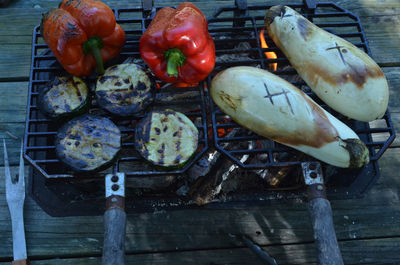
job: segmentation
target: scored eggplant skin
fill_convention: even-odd
[[[103,75],[98,78],[96,86],[96,98],[98,103],[101,107],[118,116],[129,116],[141,112],[153,102],[154,98],[155,81],[149,72],[139,65],[132,63],[122,63],[124,64],[115,65],[108,68]]]
[[[285,80],[265,70],[253,67],[240,66],[226,69],[215,76],[212,80],[210,88],[210,93],[215,103],[238,124],[260,135],[296,149],[327,163],[339,167],[361,167],[369,162],[369,152],[367,148],[354,131],[322,108],[303,92]]]
[[[57,76],[40,92],[39,99],[39,109],[47,116],[54,119],[59,118],[70,118],[84,113],[89,108],[90,102],[89,90],[85,82],[81,78],[74,76]]]
[[[265,22],[269,35],[276,45],[285,55],[301,77],[314,92],[320,98],[329,106],[341,114],[353,119],[366,122],[381,118],[384,114],[388,106],[389,90],[387,81],[380,67],[364,52],[349,42],[316,26],[294,10],[286,6],[272,6],[265,15]]]
[[[157,166],[178,168],[184,165],[193,155],[196,151],[198,146],[198,130],[191,120],[185,114],[171,110],[167,110],[163,111],[153,111],[147,114],[137,125],[135,137],[136,148],[141,155],[148,161]]]
[[[57,155],[60,160],[76,172],[96,172],[104,169],[111,165],[116,159],[121,148],[121,133],[118,127],[108,118],[87,114],[75,118],[66,123],[58,130],[55,142]]]

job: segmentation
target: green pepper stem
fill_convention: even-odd
[[[103,42],[101,38],[97,36],[93,36],[88,39],[83,45],[83,50],[85,54],[91,54],[94,56],[96,63],[96,72],[100,75],[104,74],[104,69],[103,60],[100,51],[102,47],[103,49]]]
[[[178,71],[177,67],[180,66],[182,66],[186,60],[186,56],[180,50],[176,48],[174,48],[167,50],[164,54],[165,59],[167,62],[167,73],[169,76],[173,76],[177,77],[178,75]]]

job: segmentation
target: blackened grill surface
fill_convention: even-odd
[[[49,120],[41,114],[37,106],[39,91],[56,75],[66,74],[61,67],[42,39],[39,26],[34,29],[33,35],[31,71],[29,85],[29,99],[27,110],[24,156],[33,167],[31,178],[31,194],[47,212],[53,215],[79,215],[102,214],[104,204],[99,191],[104,189],[102,177],[106,173],[114,171],[126,172],[127,178],[137,178],[149,176],[178,175],[186,171],[204,154],[209,147],[215,148],[245,170],[250,170],[281,167],[299,167],[301,162],[314,160],[313,158],[301,155],[296,151],[271,141],[267,145],[259,143],[267,140],[243,129],[232,137],[227,134],[219,136],[218,131],[222,129],[227,131],[239,127],[219,110],[208,96],[207,89],[212,79],[218,72],[231,66],[246,65],[269,69],[269,63],[278,62],[278,70],[274,73],[286,79],[304,91],[325,108],[352,128],[367,145],[369,149],[371,162],[363,169],[340,169],[323,164],[324,172],[331,198],[350,198],[362,195],[375,183],[379,176],[377,161],[394,139],[394,130],[388,110],[382,119],[370,124],[346,119],[322,103],[298,76],[287,60],[265,33],[265,37],[269,48],[261,48],[258,36],[264,25],[264,15],[271,5],[250,5],[244,10],[231,6],[220,7],[208,20],[210,33],[215,41],[217,58],[215,68],[206,80],[195,87],[171,88],[160,82],[158,84],[162,87],[156,95],[156,102],[153,109],[162,109],[169,108],[183,112],[194,121],[200,132],[199,148],[196,157],[182,169],[168,172],[158,171],[143,161],[134,149],[135,124],[146,114],[141,112],[135,119],[117,118],[98,108],[94,101],[90,112],[110,117],[118,126],[123,134],[122,153],[115,167],[85,179],[90,185],[82,184],[82,178],[75,177],[55,156],[54,138],[57,130],[61,125]],[[358,17],[331,2],[320,2],[315,10],[308,9],[302,4],[288,4],[317,25],[351,42],[371,55],[365,35]],[[125,29],[127,40],[121,55],[105,65],[110,66],[127,60],[144,65],[139,53],[139,39],[154,16],[154,10],[150,15],[141,8],[114,9],[118,23]],[[252,193],[234,192],[225,196],[224,199],[207,207],[224,207],[228,205],[247,205],[287,199],[304,198],[302,191],[260,190]],[[193,203],[186,198],[170,193],[151,196],[131,195],[131,203],[127,203],[127,211],[149,211],[193,207]],[[266,59],[263,54],[269,50],[277,53],[279,59]],[[96,78],[93,74],[86,80],[92,90]],[[52,204],[43,205],[56,193],[60,200],[54,199]],[[64,182],[51,182],[52,179],[66,178]],[[247,154],[249,158],[243,163],[240,158]],[[242,147],[251,143],[252,149]],[[263,160],[257,159],[258,155],[263,155]],[[68,206],[60,205],[67,200]],[[81,202],[77,197],[84,197]],[[86,198],[82,193],[89,194]]]

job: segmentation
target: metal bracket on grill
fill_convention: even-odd
[[[248,13],[247,4],[247,0],[235,0],[235,4],[236,10],[235,8],[234,14],[233,27],[242,27],[245,25],[245,21],[243,20],[237,20],[237,18],[243,17],[247,15]]]
[[[306,7],[302,9],[304,14],[303,14],[306,18],[312,22],[313,22],[313,17],[308,15],[310,15],[315,14],[315,10],[316,10],[318,4],[318,0],[303,0],[303,2],[305,6]]]
[[[154,4],[153,0],[142,0],[143,17],[143,18],[147,18],[151,17],[154,5]]]
[[[315,10],[317,6],[317,2],[319,1],[315,0],[303,0],[303,2],[308,10]]]

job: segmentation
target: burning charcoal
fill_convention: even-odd
[[[224,156],[219,155],[219,153],[212,155],[209,153],[208,165],[204,164],[202,170],[198,169],[194,169],[189,171],[191,179],[197,176],[195,175],[201,175],[196,180],[191,186],[188,194],[190,198],[194,200],[198,205],[203,205],[212,202],[221,191],[222,189],[223,183],[234,175],[233,172],[238,171],[238,166],[236,165],[230,160]],[[239,134],[243,129],[235,128],[228,133],[227,137],[233,137]],[[239,143],[224,143],[223,146],[225,149],[234,148]],[[249,157],[249,155],[245,155],[240,159],[243,164]]]
[[[171,175],[167,175],[169,176],[156,176],[144,178],[128,178],[126,183],[126,187],[128,188],[139,189],[146,189],[154,191],[157,191],[165,189],[176,183],[179,177],[177,176]]]
[[[210,172],[212,166],[213,166],[220,155],[221,154],[216,151],[215,150],[208,153],[208,157],[204,156],[197,161],[188,171],[188,175],[189,181],[194,181],[198,178],[204,176]]]
[[[229,53],[221,55],[216,57],[216,63],[232,63],[232,61],[236,61],[251,60],[251,61],[255,60],[250,57],[251,45],[247,42],[241,42],[235,46],[233,50],[243,51],[244,52],[233,53]],[[257,61],[254,62],[257,63]]]
[[[279,187],[282,181],[283,180],[293,171],[293,167],[281,167],[281,168],[273,170],[269,170],[266,175],[265,178],[266,181],[270,186],[275,187]]]
[[[175,92],[169,93],[161,92],[156,95],[156,100],[158,104],[171,104],[171,102],[176,103],[180,102],[183,103],[193,102],[193,99],[198,97],[200,96],[198,91],[178,91],[180,92]]]
[[[233,167],[237,167],[233,163],[224,157],[220,157],[220,160],[217,167],[213,167],[209,174],[205,176],[198,178],[196,182],[191,186],[188,194],[190,198],[194,200],[197,205],[204,205],[212,202],[219,193],[221,191],[221,187],[222,183],[226,180],[229,175],[229,168],[233,166]]]

